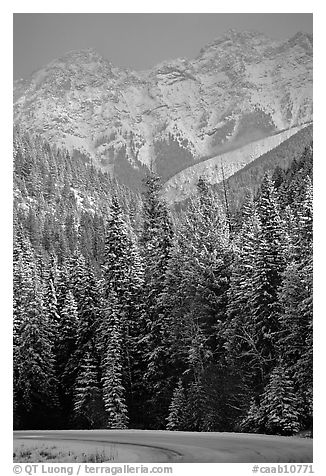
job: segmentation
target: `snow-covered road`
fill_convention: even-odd
[[[233,433],[207,433],[134,430],[66,430],[62,431],[14,431],[14,439],[16,443],[28,439],[56,442],[64,443],[66,448],[73,445],[86,443],[93,447],[102,447],[108,445],[113,445],[115,449],[115,455],[114,462],[155,462],[159,463],[166,462],[219,462],[223,463],[234,462],[242,463],[253,462],[308,463],[313,461],[313,449],[312,440],[287,437]]]

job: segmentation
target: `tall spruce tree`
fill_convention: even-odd
[[[144,269],[134,232],[126,222],[117,198],[113,197],[108,221],[105,242],[103,267],[104,285],[104,296],[107,302],[113,292],[116,297],[116,311],[119,322],[122,344],[121,351],[122,379],[125,390],[131,418],[137,421],[142,413],[141,409],[144,404],[142,393],[144,391],[141,376],[144,372],[142,346],[138,342],[138,336],[142,333],[141,330],[144,326],[143,322],[141,297]]]
[[[253,290],[249,301],[253,311],[253,319],[256,336],[255,344],[263,359],[264,363],[264,371],[267,375],[273,367],[277,356],[277,350],[278,334],[280,329],[279,322],[280,309],[278,299],[278,294],[282,280],[282,275],[285,265],[285,247],[286,241],[285,237],[284,226],[280,216],[277,195],[273,184],[270,178],[266,175],[263,181],[260,191],[257,208],[261,225],[259,238],[253,261],[252,288]]]
[[[144,263],[144,282],[143,299],[146,304],[144,311],[144,319],[146,326],[146,330],[142,340],[147,366],[145,376],[150,395],[148,403],[150,406],[151,424],[158,428],[165,428],[165,417],[168,407],[172,389],[171,370],[167,364],[169,351],[168,330],[170,324],[168,316],[163,305],[162,296],[165,291],[167,269],[172,250],[173,228],[169,212],[161,193],[162,187],[159,177],[152,173],[146,177],[144,182],[143,203],[143,226],[141,234],[141,244]]]
[[[119,312],[118,300],[113,290],[109,297],[109,306],[106,310],[105,315],[105,333],[103,332],[102,337],[104,346],[104,350],[102,358],[102,373],[103,395],[104,404],[106,415],[106,426],[111,429],[123,429],[127,428],[129,419],[128,414],[128,409],[125,400],[125,390],[122,378],[122,345],[121,322]]]

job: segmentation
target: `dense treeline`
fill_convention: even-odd
[[[144,182],[142,198],[112,181],[89,164],[51,147],[40,139],[33,139],[17,131],[14,143],[14,228],[14,428],[143,428],[202,431],[242,431],[290,434],[312,426],[312,146],[285,171],[277,170],[272,178],[266,175],[255,197],[248,195],[240,213],[229,217],[218,197],[201,178],[198,183],[197,193],[185,210],[172,215],[162,197],[160,179],[151,173]]]

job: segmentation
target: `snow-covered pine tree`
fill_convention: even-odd
[[[250,405],[247,412],[245,416],[241,421],[239,426],[242,431],[251,433],[258,433],[263,430],[263,423],[261,411],[254,398],[251,398]]]
[[[112,290],[116,293],[121,311],[127,324],[131,326],[136,317],[133,315],[138,313],[139,300],[139,293],[143,283],[143,263],[138,248],[137,240],[135,234],[125,220],[120,206],[116,197],[113,197],[110,212],[110,216],[107,223],[107,231],[105,240],[104,259],[103,268],[105,296],[109,296]]]
[[[75,270],[71,272],[71,281],[76,298],[77,312],[74,348],[72,354],[70,355],[64,377],[69,378],[69,386],[73,385],[73,392],[76,393],[76,385],[78,386],[81,380],[86,378],[85,375],[86,370],[89,370],[91,376],[95,365],[95,371],[98,376],[98,391],[94,393],[93,397],[87,400],[87,410],[85,401],[82,408],[90,415],[88,421],[86,415],[83,424],[88,425],[99,425],[102,420],[100,415],[101,409],[98,399],[100,394],[100,357],[99,350],[100,330],[103,318],[103,298],[99,283],[93,271],[90,263],[87,263],[83,256],[77,252],[75,254],[75,261],[76,265]],[[78,414],[80,417],[81,411]]]
[[[22,257],[20,271],[22,278],[20,292],[24,299],[24,305],[19,310],[19,320],[16,327],[14,370],[15,381],[14,386],[18,403],[18,412],[24,425],[43,425],[46,417],[47,426],[51,426],[51,420],[54,416],[57,405],[57,383],[55,375],[55,360],[53,352],[51,329],[44,305],[44,290],[40,281],[32,251]]]
[[[87,351],[91,350],[96,353],[97,343],[99,336],[99,330],[102,319],[103,300],[102,291],[91,267],[91,265],[85,263],[83,273],[80,277],[79,284],[78,299],[77,303],[78,311],[77,342],[77,347],[76,351],[79,359]]]
[[[234,258],[231,267],[231,271],[230,286],[228,292],[227,318],[223,330],[228,361],[233,363],[245,377],[245,380],[253,385],[257,378],[257,372],[263,379],[264,369],[263,358],[259,350],[256,346],[256,332],[253,322],[253,311],[250,300],[253,292],[252,279],[254,270],[253,265],[256,251],[258,247],[261,225],[252,197],[248,197],[243,208],[243,221],[242,226],[233,242],[233,246]]]
[[[88,351],[85,351],[84,356],[80,365],[74,388],[74,405],[73,409],[75,417],[81,425],[91,429],[96,428],[101,428],[105,422],[104,421],[104,407],[102,395],[102,391],[100,379],[98,362],[94,358],[93,348]]]
[[[122,216],[122,212],[116,197],[113,197],[110,209],[110,215],[106,225],[107,230],[105,240],[103,272],[105,283],[105,296],[107,299],[112,291],[116,293],[121,305],[128,292],[129,278],[129,268],[130,264],[128,260],[128,240],[126,224]]]
[[[130,409],[130,416],[136,419],[140,417],[143,401],[142,376],[145,370],[142,352],[142,346],[139,342],[139,335],[143,334],[144,320],[142,313],[142,301],[141,296],[144,277],[143,263],[140,255],[136,238],[133,231],[125,220],[117,198],[113,197],[106,229],[103,270],[104,282],[104,295],[107,301],[113,292],[116,297],[115,306],[119,321],[122,342],[121,351],[121,363],[123,371],[123,384],[126,390],[126,400]],[[135,398],[135,385],[139,396]]]
[[[143,203],[143,208],[142,212],[143,222],[140,241],[144,263],[144,278],[143,300],[145,304],[144,309],[144,319],[146,327],[142,341],[144,345],[144,350],[147,366],[145,377],[150,396],[148,403],[150,407],[148,414],[152,415],[150,424],[157,428],[165,428],[165,417],[168,407],[172,388],[171,369],[168,364],[168,355],[170,346],[168,340],[170,321],[164,309],[162,297],[165,292],[166,276],[167,269],[172,250],[173,230],[170,215],[161,193],[162,187],[159,177],[152,173],[146,177],[144,182]]]
[[[62,416],[65,425],[71,424],[71,419],[73,404],[73,393],[76,376],[76,364],[74,358],[76,350],[78,316],[77,305],[72,293],[68,288],[60,313],[60,319],[58,327],[58,338],[56,348],[56,369],[59,385],[59,398]]]
[[[105,332],[101,333],[104,345],[104,352],[102,358],[102,374],[103,398],[106,415],[106,427],[113,429],[123,429],[127,428],[128,422],[128,410],[125,399],[125,389],[123,385],[122,374],[122,343],[121,326],[117,296],[111,291],[107,308],[105,312]]]
[[[174,390],[173,395],[169,409],[169,414],[167,420],[166,430],[182,431],[187,429],[186,413],[187,407],[187,401],[184,390],[182,380],[179,378],[179,382]]]
[[[312,307],[310,300],[312,293],[312,273],[299,263],[292,262],[288,265],[284,273],[283,282],[279,297],[282,308],[281,323],[281,329],[279,343],[283,361],[293,376],[297,393],[306,401],[305,408],[307,404],[307,400],[304,396],[311,395],[312,387]]]
[[[311,180],[307,176],[306,181],[306,190],[302,202],[295,204],[295,212],[297,219],[297,225],[291,237],[292,247],[292,260],[286,268],[283,274],[282,288],[280,289],[279,298],[282,311],[281,320],[281,329],[279,342],[282,360],[293,376],[295,391],[301,399],[301,419],[306,426],[310,426],[312,421],[313,354],[312,350],[313,334],[312,330],[313,320],[313,284],[312,280],[313,276],[312,233],[312,187]]]
[[[124,219],[120,206],[116,197],[113,197],[110,211],[110,215],[107,225],[107,230],[105,244],[103,269],[104,283],[104,295],[106,298],[111,295],[112,290],[116,294],[118,301],[117,303],[121,317],[122,330],[123,336],[128,342],[128,337],[132,329],[138,321],[140,300],[140,292],[143,282],[143,264],[139,253],[135,236],[132,230],[128,228],[127,224]]]
[[[261,354],[264,361],[264,369],[267,374],[275,363],[279,328],[279,310],[278,294],[282,280],[282,276],[285,266],[285,249],[286,243],[284,225],[280,216],[276,191],[270,178],[266,175],[261,186],[258,202],[258,212],[261,225],[259,238],[253,261],[252,288],[252,293],[249,301],[253,311],[253,318],[256,335],[256,340],[255,345]]]
[[[296,207],[298,223],[298,232],[296,238],[296,249],[297,253],[296,258],[305,263],[307,261],[311,261],[312,257],[313,249],[313,189],[312,182],[309,176],[305,176],[305,186],[303,200]]]
[[[29,287],[27,283],[32,283],[33,275],[33,269],[32,265],[34,261],[34,257],[31,245],[28,239],[24,238],[22,228],[14,218],[14,235],[13,258],[13,383],[14,405],[14,428],[18,428],[21,421],[21,408],[20,395],[18,383],[21,378],[20,371],[20,352],[22,327],[26,318],[25,307],[26,303],[29,298]]]
[[[225,320],[227,300],[227,292],[229,284],[231,258],[232,254],[230,248],[229,225],[223,207],[217,195],[213,193],[204,179],[200,178],[197,185],[198,193],[196,198],[192,201],[186,221],[183,233],[189,243],[187,252],[189,263],[186,269],[190,275],[186,278],[192,286],[193,303],[192,307],[200,321],[204,334],[209,338],[208,343],[212,350],[217,350],[221,343],[218,337],[219,330]]]
[[[194,381],[190,383],[187,389],[187,403],[185,412],[187,417],[187,430],[192,431],[205,431],[209,430],[205,423],[207,413],[209,410],[206,404],[206,394],[203,385],[202,381]]]
[[[65,304],[66,296],[68,291],[71,290],[70,287],[68,267],[66,261],[60,265],[62,266],[57,266],[56,272],[55,287],[57,302],[57,306],[59,317]]]
[[[103,215],[99,213],[95,213],[93,220],[93,228],[94,230],[92,248],[92,254],[95,258],[97,267],[100,268],[100,262],[104,253],[105,236],[104,223]]]
[[[288,372],[283,366],[279,365],[271,372],[268,383],[265,388],[261,401],[260,409],[262,417],[262,421],[266,432],[268,433],[284,435],[292,435],[300,430],[298,406],[298,398],[294,390],[293,382]]]
[[[49,325],[51,329],[53,345],[55,347],[58,337],[58,329],[60,318],[58,310],[58,306],[56,290],[55,286],[56,276],[56,259],[54,258],[48,267],[45,274],[44,292],[45,296],[45,300],[44,304],[49,321]]]
[[[68,288],[66,295],[63,307],[61,313],[59,325],[59,344],[58,346],[60,357],[62,357],[62,361],[65,362],[71,357],[76,347],[77,330],[78,322],[78,316],[77,305],[74,297],[72,292]]]
[[[24,304],[28,296],[23,294],[26,288],[26,282],[32,280],[33,271],[32,264],[35,258],[30,242],[25,236],[24,238],[22,227],[20,226],[14,220],[14,235],[13,258],[13,328],[14,350],[15,352],[15,346],[19,345],[20,330],[24,316]]]
[[[65,232],[67,239],[67,243],[69,250],[70,253],[74,253],[77,247],[78,243],[78,231],[75,214],[73,212],[69,211],[65,219]]]
[[[173,235],[173,232],[171,220],[166,203],[164,201],[161,195],[162,185],[160,178],[154,173],[149,173],[144,181],[143,204],[143,226],[141,240],[144,247],[150,246],[158,236],[159,240],[157,244],[161,243],[162,249],[166,251],[163,245],[164,243],[168,249],[171,247],[171,239]],[[168,254],[164,255],[161,255],[161,259],[168,258]]]
[[[40,218],[37,215],[35,211],[32,207],[30,207],[28,212],[28,216],[26,218],[26,223],[25,225],[28,232],[28,236],[34,250],[39,250],[40,248],[41,228]]]
[[[76,350],[76,354],[74,357],[78,366],[77,362],[83,360],[83,354],[91,348],[96,354],[97,343],[99,336],[99,330],[102,318],[103,300],[103,292],[100,286],[100,282],[96,277],[94,271],[90,262],[85,259],[81,252],[77,248],[69,264],[69,284],[74,296],[77,305],[78,315]]]
[[[166,283],[161,298],[161,304],[169,320],[169,325],[167,329],[168,334],[169,352],[169,359],[170,365],[174,370],[175,375],[182,375],[184,371],[188,368],[186,364],[188,356],[188,345],[191,332],[187,330],[190,324],[186,311],[189,298],[185,292],[184,285],[184,271],[188,259],[185,252],[184,243],[176,240],[173,247],[166,275]]]
[[[84,256],[81,252],[79,248],[77,248],[70,259],[67,264],[69,279],[69,286],[72,291],[77,304],[78,310],[79,310],[84,293],[84,289],[83,289],[86,278],[87,269],[87,265],[86,260]]]
[[[129,289],[125,299],[125,314],[123,336],[123,358],[124,366],[127,371],[125,380],[126,392],[126,400],[128,405],[130,421],[142,422],[144,413],[146,414],[146,399],[144,395],[147,391],[143,376],[146,370],[146,361],[144,358],[144,346],[142,340],[146,326],[144,315],[144,308],[147,306],[143,299],[144,267],[137,239],[132,230],[129,230],[129,250],[128,250],[130,266],[129,271]]]

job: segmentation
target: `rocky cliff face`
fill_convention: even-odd
[[[257,32],[236,32],[231,30],[202,49],[198,57],[192,60],[178,59],[161,63],[149,71],[138,72],[117,68],[92,50],[73,51],[32,74],[30,78],[16,81],[14,87],[14,120],[30,131],[44,135],[50,141],[81,154],[102,168],[116,174],[127,183],[131,176],[141,175],[146,167],[152,166],[166,180],[199,162],[224,154],[225,167],[231,170],[238,170],[242,162],[238,155],[229,153],[253,143],[257,144],[281,131],[303,125],[312,121],[312,36],[300,33],[286,41],[272,40]]]

